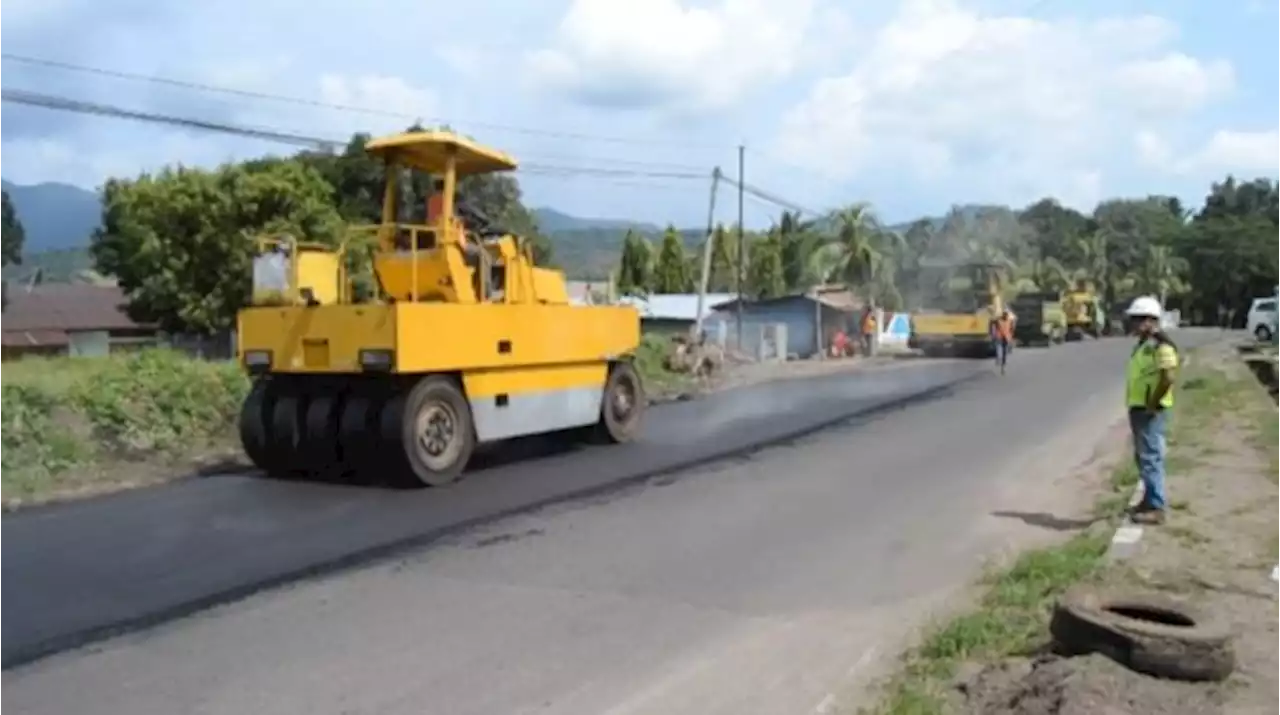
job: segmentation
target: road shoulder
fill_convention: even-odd
[[[1277,686],[1276,623],[1276,585],[1270,578],[1277,561],[1276,407],[1229,345],[1218,343],[1196,352],[1196,363],[1184,373],[1178,412],[1170,431],[1169,476],[1173,510],[1166,525],[1146,528],[1140,541],[1108,560],[1122,505],[1131,498],[1137,475],[1121,449],[1095,507],[1104,520],[1081,530],[1064,543],[1023,553],[1009,568],[983,578],[976,606],[929,630],[903,658],[898,671],[880,684],[876,706],[860,711],[886,715],[956,712],[1001,715],[1035,715],[1055,703],[1053,712],[1074,713],[1124,712],[1136,715],[1169,713],[1272,713]],[[1172,596],[1229,623],[1236,638],[1237,672],[1226,684],[1194,685],[1142,676],[1098,655],[1068,658],[1049,654],[1048,620],[1054,601],[1070,587],[1081,584],[1103,591],[1137,589]]]

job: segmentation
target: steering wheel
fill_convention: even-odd
[[[465,200],[459,200],[456,206],[456,210],[460,217],[478,233],[484,232],[492,223],[488,216]]]

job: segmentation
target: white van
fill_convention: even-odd
[[[1253,300],[1247,315],[1246,329],[1255,336],[1259,342],[1270,342],[1275,336],[1277,317],[1277,297],[1256,298]]]

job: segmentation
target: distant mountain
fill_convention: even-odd
[[[570,231],[603,230],[617,230],[624,231],[629,229],[646,232],[655,232],[662,230],[656,224],[617,219],[586,218],[569,215],[551,208],[542,207],[533,209],[533,213],[542,232],[549,235]]]
[[[70,185],[58,183],[45,183],[25,186],[3,181],[3,190],[8,193],[17,215],[25,230],[24,256],[51,250],[79,248],[86,246],[92,233],[100,225],[101,213],[99,196],[94,192]]]
[[[3,188],[9,194],[26,232],[23,265],[5,267],[5,279],[17,279],[31,275],[38,268],[44,269],[44,280],[65,281],[91,266],[86,247],[100,220],[100,201],[96,193],[65,184],[51,183],[23,186],[4,181]],[[632,229],[655,242],[660,239],[663,227],[652,223],[619,219],[584,218],[544,207],[533,210],[541,232],[551,240],[556,263],[572,278],[600,280],[616,267],[625,233]],[[691,249],[701,246],[705,229],[680,230],[687,247]],[[967,215],[976,214],[982,207],[965,205],[959,209]],[[910,222],[890,227],[903,232],[910,226]],[[927,218],[940,227],[943,217]]]

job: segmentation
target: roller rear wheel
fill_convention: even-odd
[[[269,474],[278,477],[291,477],[305,470],[303,449],[305,429],[305,403],[300,386],[289,382],[276,380],[272,389],[275,394],[275,399],[272,406],[269,436]]]
[[[254,466],[265,471],[270,471],[272,467],[270,460],[271,451],[269,429],[270,419],[273,408],[274,396],[272,392],[272,384],[269,378],[260,378],[254,381],[250,391],[242,405],[238,423],[239,436],[245,454]]]
[[[618,362],[612,366],[603,391],[600,420],[596,430],[596,441],[611,443],[623,443],[631,441],[639,433],[647,403],[647,399],[640,378],[631,362]]]
[[[336,385],[332,390],[313,395],[306,402],[300,453],[304,460],[307,471],[325,479],[332,479],[340,476],[342,469],[340,462],[338,443],[342,396]]]
[[[338,428],[339,457],[344,470],[361,483],[373,483],[385,472],[385,450],[379,438],[379,419],[385,396],[380,385],[354,385],[343,402]]]
[[[453,379],[445,376],[431,376],[419,380],[407,394],[398,395],[389,400],[382,411],[381,433],[393,457],[392,474],[396,481],[412,486],[445,486],[460,479],[474,450],[476,438],[469,404],[461,389]]]

